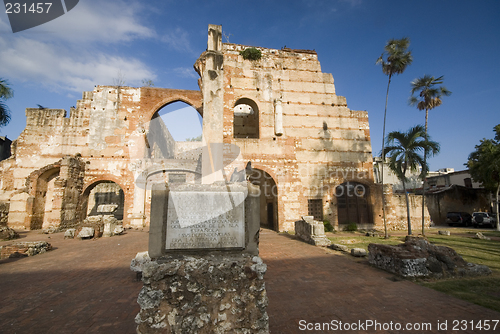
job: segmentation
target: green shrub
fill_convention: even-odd
[[[346,226],[345,230],[348,231],[357,231],[358,229],[358,228],[356,223],[350,223]]]
[[[326,221],[323,221],[324,225],[324,228],[325,232],[333,232],[334,230],[333,226],[332,226],[328,220],[324,220]]]
[[[247,60],[260,60],[262,56],[262,54],[260,50],[256,48],[252,47],[250,48],[248,48],[242,51],[240,51],[240,53],[246,61]]]

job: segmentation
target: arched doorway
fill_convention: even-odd
[[[146,139],[146,162],[143,166],[143,182],[142,186],[144,190],[139,196],[143,197],[145,224],[149,224],[152,191],[152,185],[156,183],[172,184],[177,183],[197,183],[201,182],[202,125],[201,114],[189,104],[181,100],[175,100],[164,105],[153,114],[149,124]]]
[[[59,176],[60,168],[56,167],[57,168],[52,168],[42,173],[36,181],[36,189],[33,206],[33,215],[31,220],[30,229],[32,230],[46,228],[50,226],[57,226],[60,222],[60,215],[62,192],[63,190],[60,185],[56,183],[57,177]],[[57,194],[60,196],[55,196]]]
[[[249,181],[253,184],[260,186],[260,218],[261,226],[267,228],[278,231],[279,230],[278,203],[278,189],[274,180],[271,175],[264,171],[259,169],[253,168],[253,172],[249,177]]]
[[[82,208],[85,215],[83,218],[91,216],[104,215],[112,215],[118,220],[123,220],[124,215],[125,197],[122,188],[115,182],[107,180],[102,180],[91,185],[84,191]]]
[[[358,226],[372,224],[369,202],[369,187],[361,183],[357,182],[347,181],[336,187],[335,194],[337,201],[338,224],[347,224],[356,223]]]

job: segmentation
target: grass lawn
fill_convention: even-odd
[[[385,239],[382,232],[380,237],[368,237],[363,234],[365,233],[355,232],[349,232],[348,235],[337,236],[331,233],[328,233],[327,236],[333,243],[338,244],[346,245],[350,248],[362,248],[366,250],[370,243],[385,244],[396,245],[404,242],[405,236],[400,236],[390,237],[389,239]]]
[[[473,278],[463,278],[440,280],[434,280],[420,279],[416,282],[422,285],[453,296],[500,312],[500,241],[494,240],[484,240],[472,238],[478,230],[453,229],[450,236],[437,235],[437,231],[426,232],[427,239],[433,244],[451,247],[467,261],[473,263],[486,265],[493,271],[492,275],[483,277]],[[328,234],[329,239],[334,243],[347,245],[350,248],[362,248],[367,249],[368,243],[393,244],[397,244],[404,241],[404,236],[397,236],[386,239],[382,237],[367,237],[357,231],[339,236],[332,234]],[[500,232],[493,231],[481,231],[485,236],[494,237],[500,237]]]
[[[437,245],[442,245],[450,247],[456,250],[466,261],[474,263],[487,265],[493,271],[492,275],[486,277],[454,279],[427,281],[419,281],[420,284],[470,302],[495,310],[500,312],[500,241],[473,239],[472,237],[477,231],[472,230],[467,232],[468,236],[452,236],[430,235],[427,240]],[[482,232],[485,236],[495,237],[500,237],[500,232],[494,231]]]

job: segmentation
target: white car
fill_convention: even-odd
[[[496,221],[489,213],[483,212],[474,212],[472,215],[472,223],[475,228],[479,226],[481,226],[488,225],[492,227],[496,227]]]

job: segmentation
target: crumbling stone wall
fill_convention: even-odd
[[[60,228],[66,228],[76,225],[78,220],[77,209],[83,184],[83,180],[85,172],[85,164],[81,159],[79,155],[75,156],[66,156],[54,163],[34,171],[25,180],[25,187],[13,192],[10,198],[10,203],[8,223],[10,227],[21,229],[37,229],[53,227]]]
[[[137,299],[142,311],[136,316],[137,333],[145,334],[154,333],[222,333],[251,333],[260,334],[269,333],[268,320],[266,309],[268,302],[263,276],[267,268],[258,256],[221,254],[211,257],[178,255],[166,258],[161,262],[152,261],[144,266],[142,274],[144,285]]]
[[[85,172],[85,164],[80,157],[80,154],[75,157],[66,156],[62,159],[60,172],[58,181],[60,182],[63,189],[61,210],[60,215],[60,222],[59,226],[62,230],[76,226],[79,222],[78,206],[83,187],[83,184]]]
[[[12,244],[0,246],[0,259],[10,258],[16,257],[33,256],[38,254],[42,254],[52,249],[52,245],[44,241],[36,241],[34,242],[20,242]]]
[[[386,192],[385,196],[386,200],[386,214],[388,229],[391,230],[404,230],[408,229],[407,214],[406,199],[404,194],[393,193],[390,185],[386,185]],[[422,227],[422,196],[415,194],[408,194],[412,231],[416,233],[421,233]],[[424,212],[425,216],[425,226],[426,228],[430,227],[432,221],[429,212],[427,209],[428,204],[426,202],[426,208]]]
[[[305,216],[300,220],[295,222],[295,235],[306,242],[310,243],[317,246],[327,246],[331,244],[331,241],[325,236],[324,226],[323,222],[316,221],[310,216]]]
[[[9,210],[10,204],[6,202],[0,202],[0,226],[7,226]]]
[[[487,266],[470,263],[468,263],[450,247],[433,245],[423,238],[407,236],[403,244],[398,245],[368,244],[369,258],[369,263],[377,267],[403,277],[415,278],[420,277],[444,278],[455,277],[490,275],[491,271]]]
[[[82,184],[73,184],[73,180],[81,180],[70,175],[64,183],[57,183],[54,179],[49,187],[59,201],[52,207],[54,225],[59,218],[60,209],[66,212],[63,225],[72,227],[81,216],[74,214],[75,210],[85,212],[81,204],[75,206],[74,200],[81,186],[85,190],[102,180],[113,181],[120,185],[124,192],[124,225],[129,226],[142,226],[148,223],[148,213],[144,204],[146,196],[145,185],[141,185],[136,190],[136,179],[155,164],[153,156],[162,150],[155,143],[155,130],[152,134],[152,147],[147,147],[150,121],[158,110],[170,102],[183,101],[193,106],[201,112],[201,92],[171,89],[98,86],[91,92],[84,92],[82,99],[77,102],[76,107],[71,107],[68,118],[66,110],[59,109],[26,108],[27,126],[16,141],[15,157],[0,162],[0,200],[11,202],[9,226],[22,229],[41,228],[44,222],[36,221],[33,225],[31,217],[27,214],[43,202],[35,203],[39,195],[27,193],[26,182],[31,174],[48,166],[57,164],[64,156],[79,153],[85,166],[85,173]],[[196,170],[197,160],[189,162],[181,161],[171,169],[177,169],[179,164],[195,166],[191,169]],[[169,141],[167,157],[171,157],[174,149]],[[68,189],[64,192],[58,185]],[[68,166],[68,171],[72,170],[74,166]]]

